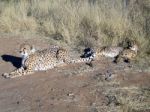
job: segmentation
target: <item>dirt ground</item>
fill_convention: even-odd
[[[0,76],[0,112],[150,112],[150,73],[142,71],[135,67],[129,67],[127,63],[114,64],[111,59],[104,58],[94,62],[93,68],[83,63],[75,64],[62,67],[58,67],[44,72],[38,72],[32,75],[20,77],[12,79],[6,79]],[[38,47],[42,49],[49,46],[49,42],[39,39],[30,39],[8,38],[0,38],[0,56],[1,54],[0,63],[0,74],[5,72],[9,72],[20,66],[20,60],[18,52],[17,52],[20,44],[26,42],[31,43]]]

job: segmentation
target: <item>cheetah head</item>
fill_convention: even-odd
[[[139,49],[137,45],[135,44],[129,47],[129,48],[134,51],[137,52],[138,52]]]
[[[59,48],[59,49],[56,54],[56,58],[59,59],[66,60],[64,59],[68,57],[68,53],[66,49],[62,48]]]
[[[128,42],[128,48],[132,50],[133,51],[138,52],[139,48],[139,43],[135,40],[130,40],[132,41]]]
[[[26,58],[31,54],[35,52],[35,51],[34,47],[28,44],[22,44],[20,47],[20,51],[19,51],[21,55],[22,58]]]

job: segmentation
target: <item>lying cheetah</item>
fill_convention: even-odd
[[[94,59],[99,60],[102,56],[107,57],[115,58],[123,51],[123,47],[112,46],[108,46],[106,47],[96,48],[98,49],[94,50],[90,48],[87,48],[83,51],[85,52],[83,56],[81,57],[93,56],[92,59],[93,60],[89,63],[87,64],[92,67],[93,67],[93,65],[92,61],[96,60]]]
[[[127,48],[116,46],[107,46],[96,49],[94,54],[96,59],[98,59],[102,56],[107,57],[114,58],[114,62],[116,63],[121,59],[119,58],[123,58],[127,60],[132,59],[134,59],[136,57],[138,49],[138,46],[135,41],[129,42],[129,45],[127,47]],[[93,52],[92,50],[89,52]]]
[[[123,50],[123,47],[113,46],[105,46],[107,47],[102,47],[97,49],[95,52],[95,54],[97,57],[98,58],[102,56],[114,58],[120,54]]]
[[[129,49],[124,49],[117,57],[115,61],[117,64],[122,58],[125,62],[126,61],[130,63],[130,60],[134,60],[137,55],[139,49],[137,44],[135,44],[131,46],[130,45]]]
[[[25,75],[33,74],[36,71],[41,71],[51,69],[55,67],[66,63],[68,64],[73,63],[85,62],[89,62],[93,59],[91,57],[85,58],[72,59],[70,58],[67,50],[58,46],[51,46],[50,48],[39,51],[35,51],[35,50],[31,45],[27,44],[22,44],[20,48],[20,53],[22,56],[22,64],[20,68],[15,70],[10,73],[5,73],[2,75],[6,78],[13,78]]]

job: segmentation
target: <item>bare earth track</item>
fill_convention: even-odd
[[[5,79],[0,75],[0,112],[128,112],[127,109],[134,112],[150,112],[150,73],[140,71],[126,66],[124,69],[124,64],[117,65],[106,59],[102,59],[94,63],[94,68],[90,67],[83,63],[67,66],[55,68],[45,72],[39,72],[29,76],[23,76],[18,78],[10,79]],[[0,63],[0,74],[11,71],[17,67],[19,67],[20,59],[17,53],[18,48],[20,44],[26,41],[40,47],[41,48],[45,48],[49,46],[48,42],[37,39],[32,39],[6,38],[0,38],[0,56],[1,54]]]

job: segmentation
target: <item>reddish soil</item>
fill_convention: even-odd
[[[83,63],[75,64],[67,66],[54,68],[45,72],[38,72],[32,75],[19,77],[12,79],[6,79],[0,76],[0,112],[119,112],[118,106],[120,102],[116,96],[125,91],[124,95],[132,95],[129,90],[133,89],[140,90],[136,88],[146,88],[150,89],[150,73],[137,71],[137,70],[127,67],[126,68],[122,67],[124,64],[117,65],[113,63],[110,59],[108,60],[105,59],[94,62],[94,66],[90,67]],[[30,39],[8,38],[0,38],[0,56],[1,54],[0,63],[0,74],[14,70],[17,67],[19,67],[19,59],[20,61],[19,55],[17,52],[20,44],[26,42],[32,43],[42,49],[48,47],[49,43],[43,40],[39,39]],[[150,104],[150,97],[142,100]],[[115,96],[116,100],[110,100],[110,96]],[[143,112],[144,110],[138,110],[138,112]],[[115,106],[111,106],[113,102]],[[150,112],[147,107],[147,112]],[[148,95],[150,92],[148,89]]]

